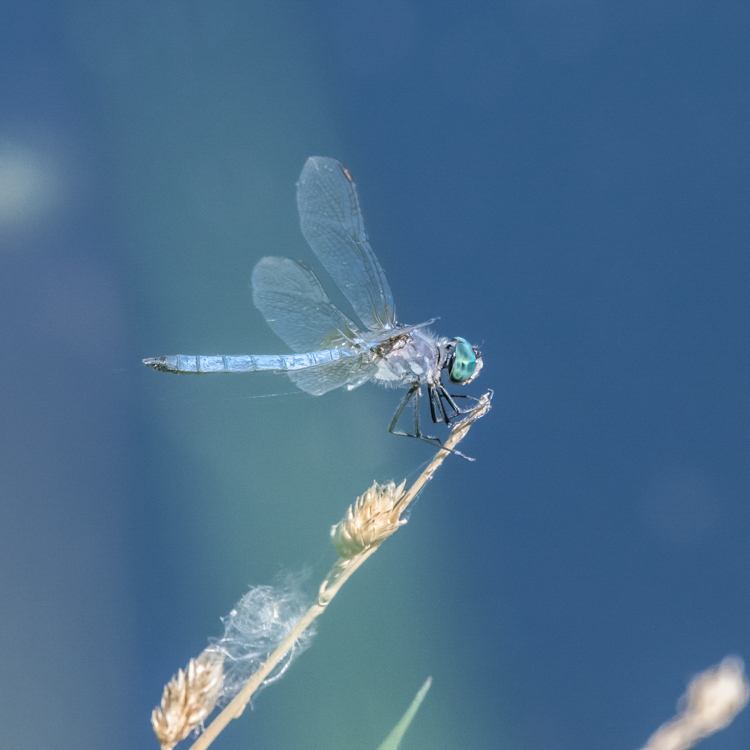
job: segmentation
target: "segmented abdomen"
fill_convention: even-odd
[[[159,371],[181,374],[202,374],[223,372],[232,373],[240,373],[260,371],[270,371],[285,372],[303,369],[352,356],[353,352],[341,349],[331,349],[307,353],[282,355],[176,355],[144,359],[144,364]]]

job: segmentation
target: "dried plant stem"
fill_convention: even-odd
[[[337,562],[325,580],[318,601],[308,609],[289,634],[265,662],[258,669],[243,688],[206,729],[191,747],[191,750],[205,750],[226,726],[232,720],[240,717],[251,697],[274,668],[286,655],[300,636],[318,616],[324,612],[328,604],[343,584],[366,559],[376,551],[377,547],[372,547],[351,560]],[[332,585],[325,586],[330,580]]]
[[[398,504],[402,511],[413,501],[419,492],[430,479],[449,454],[452,449],[465,437],[473,423],[485,415],[490,409],[490,403],[493,391],[488,391],[478,402],[475,408],[462,420],[453,429],[443,448],[438,451],[428,466],[406,492]]]
[[[338,560],[321,585],[317,602],[311,606],[277,648],[252,676],[248,682],[229,704],[224,708],[191,747],[190,750],[206,750],[230,721],[241,716],[250,698],[272,671],[286,655],[300,636],[314,620],[324,612],[327,606],[350,576],[378,549],[379,544],[374,544],[351,558]],[[453,429],[443,448],[440,448],[428,466],[398,501],[398,507],[401,512],[410,504],[456,445],[465,437],[472,424],[488,412],[492,393],[488,391],[477,404]]]

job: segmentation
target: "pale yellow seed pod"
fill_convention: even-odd
[[[334,546],[342,559],[349,559],[371,547],[379,544],[407,521],[401,518],[401,510],[398,504],[404,493],[405,481],[397,486],[393,481],[381,486],[376,481],[348,510],[343,520],[331,528],[331,536]]]
[[[643,750],[690,750],[701,740],[729,725],[735,717],[746,705],[750,696],[750,686],[744,673],[744,666],[742,660],[736,657],[727,657],[719,664],[699,674],[690,682],[687,692],[681,700],[682,711],[677,717],[663,725],[651,738]]]
[[[206,649],[196,659],[191,659],[185,671],[180,670],[164,688],[160,707],[155,708],[152,713],[152,726],[163,750],[170,750],[203,722],[213,709],[222,691],[223,683],[223,667],[224,655],[212,649]]]

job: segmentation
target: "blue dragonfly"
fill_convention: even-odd
[[[252,276],[253,301],[271,328],[295,353],[276,355],[177,355],[143,359],[144,364],[158,371],[182,374],[269,372],[286,373],[301,390],[316,396],[343,386],[351,391],[369,380],[388,387],[408,388],[389,426],[390,433],[416,438],[441,446],[439,438],[423,434],[420,424],[420,399],[423,385],[427,389],[432,421],[449,425],[464,413],[453,400],[466,395],[451,395],[441,380],[444,371],[450,384],[465,385],[477,377],[483,364],[480,352],[463,338],[439,338],[427,328],[432,321],[416,325],[401,325],[397,321],[391,290],[384,272],[369,243],[356,187],[350,171],[334,158],[309,157],[297,185],[297,201],[303,235],[329,275],[342,292],[363,325],[359,325],[332,303],[311,268],[304,263],[281,257],[265,257],[255,266]],[[414,433],[396,429],[403,410],[414,401]]]

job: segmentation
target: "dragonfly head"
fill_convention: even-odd
[[[447,370],[449,382],[453,384],[462,385],[468,384],[477,377],[483,366],[483,361],[479,349],[470,345],[464,338],[457,337],[445,343],[442,359],[442,367]]]

